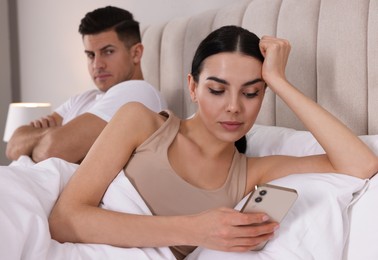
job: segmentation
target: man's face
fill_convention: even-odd
[[[87,54],[87,60],[88,70],[96,86],[101,90],[105,92],[115,85],[126,80],[137,79],[138,75],[136,72],[136,65],[139,60],[133,56],[133,49],[135,45],[129,48],[125,46],[124,42],[120,41],[115,31],[111,30],[92,35],[84,35],[83,40],[86,56]]]

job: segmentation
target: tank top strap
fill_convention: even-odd
[[[234,157],[233,163],[230,170],[229,174],[230,178],[228,191],[229,193],[236,203],[240,201],[244,196],[245,191],[246,187],[247,175],[247,158],[244,153],[243,155],[237,151],[236,150]]]
[[[159,114],[168,118],[162,125],[159,129],[158,129],[139,146],[136,150],[137,153],[147,148],[150,149],[154,146],[156,152],[160,150],[166,150],[171,144],[176,136],[180,126],[181,121],[178,117],[174,115],[174,113],[169,110],[165,110],[159,113]]]

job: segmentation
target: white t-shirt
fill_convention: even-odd
[[[87,112],[95,115],[108,122],[119,108],[126,103],[134,101],[142,103],[155,112],[159,112],[167,108],[167,104],[159,91],[158,91],[151,85],[145,81],[141,80],[131,80],[122,82],[110,88],[107,92],[103,92],[97,89],[87,91],[71,98],[64,103],[54,111],[63,117],[63,125],[80,115]]]

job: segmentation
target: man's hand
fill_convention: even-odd
[[[61,126],[62,123],[61,120],[57,120],[57,118],[52,115],[48,115],[48,116],[43,117],[39,119],[34,120],[29,124],[32,126],[36,128],[46,128],[50,127]]]
[[[25,125],[18,128],[15,131],[8,142],[6,150],[6,155],[8,159],[12,160],[16,160],[22,155],[26,155],[32,157],[33,151],[39,144],[41,140],[46,134],[49,131],[53,129],[53,127],[62,126],[63,117],[54,112],[49,115],[33,121],[29,125]]]

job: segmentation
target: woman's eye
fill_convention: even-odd
[[[208,88],[210,93],[216,95],[220,95],[224,93],[224,90],[215,90],[211,88]]]
[[[253,98],[257,96],[258,96],[258,91],[251,93],[242,93],[248,98]]]

